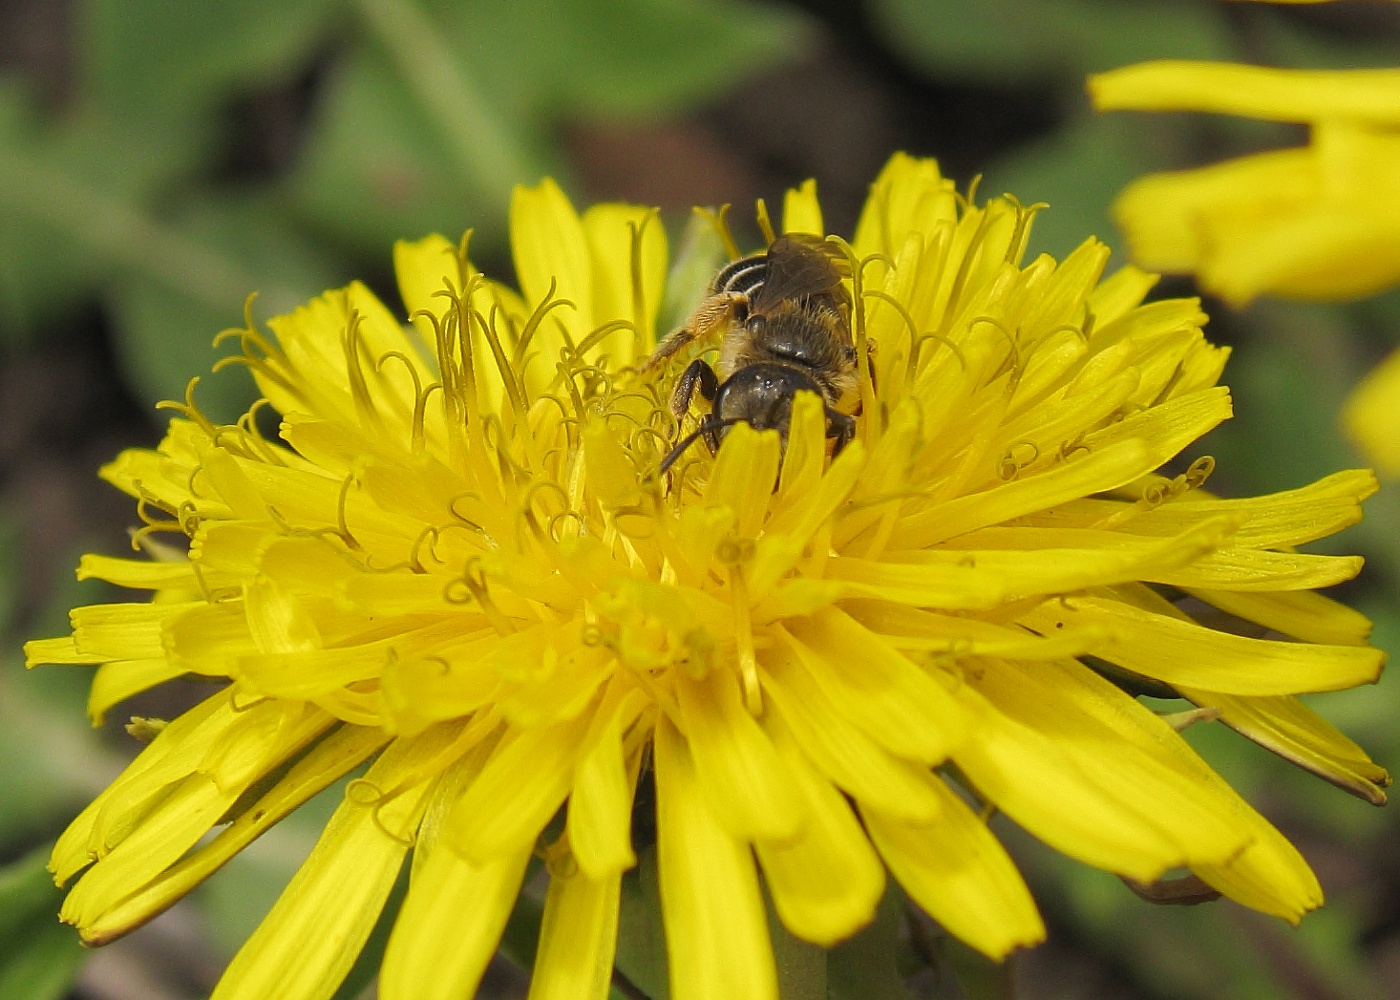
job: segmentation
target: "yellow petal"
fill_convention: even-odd
[[[182,587],[193,589],[197,586],[192,565],[188,560],[170,561],[120,559],[96,554],[86,554],[81,557],[77,574],[78,580],[102,579],[120,586],[135,589],[168,589]],[[206,573],[206,585],[217,586],[222,580],[209,584]]]
[[[518,847],[478,867],[457,855],[445,841],[439,841],[415,867],[409,889],[389,939],[379,977],[379,995],[386,1000],[453,1000],[473,996],[496,947],[520,889],[534,844]]]
[[[1396,350],[1369,373],[1352,392],[1343,411],[1343,425],[1349,437],[1368,459],[1388,478],[1400,477],[1400,350]]]
[[[940,801],[930,793],[924,778],[925,768],[890,754],[849,718],[844,710],[847,703],[830,697],[788,650],[779,650],[765,659],[764,693],[772,701],[772,711],[765,719],[765,728],[789,735],[826,778],[862,802],[894,818],[923,822],[931,821],[937,814]]]
[[[606,696],[592,722],[576,767],[567,816],[567,830],[571,847],[580,868],[592,879],[599,882],[636,864],[636,857],[632,847],[631,826],[635,765],[630,775],[623,740],[623,732],[633,724],[647,700],[639,689],[626,690],[617,684]]]
[[[527,730],[513,727],[507,732],[483,769],[461,797],[448,818],[444,836],[467,861],[479,866],[506,855],[512,856],[523,846],[532,844],[568,794],[577,755],[587,731],[586,717],[541,729]]]
[[[1270,593],[1256,593],[1199,589],[1192,588],[1190,593],[1230,614],[1258,623],[1278,632],[1307,642],[1347,645],[1363,645],[1372,631],[1372,624],[1364,615],[1334,600],[1309,591]]]
[[[1238,856],[1223,864],[1194,866],[1193,870],[1207,883],[1239,903],[1297,924],[1304,913],[1323,905],[1323,893],[1318,881],[1304,859],[1288,840],[1259,816],[1250,843]]]
[[[161,659],[117,661],[105,664],[94,675],[88,701],[88,713],[95,727],[102,725],[106,712],[115,705],[141,692],[182,674],[183,670],[162,657]]]
[[[133,824],[132,815],[138,817],[149,807],[154,796],[194,772],[213,739],[228,728],[230,711],[228,694],[220,692],[173,719],[119,776],[84,808],[57,839],[50,861],[50,869],[61,886],[77,872],[106,853]]]
[[[787,189],[784,199],[782,232],[787,233],[803,233],[820,236],[826,235],[815,181],[809,178],[797,188]]]
[[[527,1000],[605,1000],[609,995],[616,947],[621,883],[621,872],[614,873],[600,880],[589,879],[566,855],[552,865],[537,953]]]
[[[891,538],[891,547],[906,549],[925,548],[945,539],[991,524],[995,524],[1064,502],[1121,486],[1162,463],[1153,460],[1144,444],[1137,440],[1126,440],[1067,462],[1048,471],[945,502],[905,517]]]
[[[1218,233],[1222,228],[1246,233],[1256,226],[1269,226],[1280,214],[1317,201],[1321,196],[1321,182],[1310,150],[1292,149],[1256,154],[1197,169],[1153,174],[1137,179],[1122,191],[1113,204],[1113,215],[1124,232],[1135,260],[1148,269],[1179,272],[1196,270],[1206,258]]]
[[[1138,439],[1148,447],[1151,464],[1155,467],[1165,463],[1233,414],[1228,388],[1212,387],[1188,396],[1175,398],[1159,405],[1135,412],[1108,427],[1085,436],[1082,443],[1091,449],[1111,447],[1115,443]]]
[[[554,297],[568,300],[574,306],[554,310],[537,336],[537,345],[551,374],[558,356],[556,347],[562,344],[557,323],[574,344],[580,343],[594,325],[593,270],[586,236],[580,219],[568,198],[553,180],[547,178],[534,188],[517,186],[513,192],[510,213],[511,242],[516,272],[524,298],[531,308],[537,307],[554,286]]]
[[[209,776],[191,775],[174,784],[159,804],[142,816],[139,824],[81,877],[65,899],[60,915],[63,920],[84,929],[94,924],[127,895],[137,891],[166,868],[174,863],[205,834],[238,797],[242,789],[220,790]]]
[[[817,774],[790,741],[777,741],[787,772],[805,802],[807,819],[796,839],[789,843],[758,840],[755,847],[774,906],[787,929],[800,938],[828,947],[847,937],[870,921],[884,889],[884,870],[849,805],[830,783]]]
[[[991,958],[1000,959],[1015,948],[1040,942],[1046,931],[1031,897],[1013,862],[986,826],[940,779],[929,777],[929,783],[944,802],[938,821],[925,826],[896,821],[864,808],[861,813],[871,837],[890,870],[912,899],[951,933]]]
[[[780,446],[777,431],[757,431],[744,422],[731,428],[715,461],[704,499],[706,508],[729,508],[736,519],[736,532],[740,538],[753,538],[762,523],[774,486],[777,481]]]
[[[84,940],[92,944],[102,944],[115,939],[164,911],[302,803],[360,764],[388,742],[389,737],[372,728],[344,727],[313,747],[296,765],[253,805],[241,813],[211,841],[102,914],[84,929]]]
[[[1213,250],[1199,268],[1204,286],[1238,307],[1265,293],[1287,298],[1328,301],[1362,298],[1375,294],[1400,282],[1400,253],[1396,253],[1396,241],[1400,234],[1400,213],[1388,205],[1373,211],[1368,202],[1300,206],[1277,216],[1271,226],[1250,229],[1233,220],[1224,220],[1212,235]],[[1394,183],[1397,176],[1373,177],[1373,184]],[[1400,154],[1392,174],[1400,177]]]
[[[324,1000],[332,995],[352,966],[369,935],[396,880],[431,789],[431,782],[411,782],[419,768],[444,748],[452,733],[440,730],[416,739],[395,741],[371,767],[362,780],[351,785],[308,857],[262,922],[237,953],[211,996],[211,1000]],[[394,797],[382,798],[384,791],[398,789]]]
[[[164,653],[163,634],[167,626],[188,611],[198,609],[204,601],[167,604],[140,603],[99,605],[72,609],[70,616],[74,631],[73,639],[79,653],[95,655],[101,660],[160,658]]]
[[[80,652],[72,635],[60,638],[33,640],[26,642],[24,646],[27,667],[31,668],[42,664],[76,664],[91,665],[103,662],[106,657],[100,654]]]
[[[1132,265],[1125,265],[1091,291],[1087,297],[1087,302],[1095,319],[1095,330],[1100,331],[1140,305],[1145,297],[1160,280],[1159,276]]]
[[[1185,621],[1135,608],[1121,602],[1089,597],[1063,602],[1048,602],[1019,619],[1042,633],[1062,627],[1096,625],[1108,628],[1115,637],[1097,654],[1126,668],[1174,684],[1241,695],[1275,695],[1337,690],[1376,680],[1385,656],[1377,649],[1353,646],[1328,646],[1249,638],[1217,631]]]
[[[792,789],[790,777],[766,734],[744,707],[737,676],[730,670],[715,670],[698,682],[678,675],[676,685],[682,725],[698,786],[706,797],[709,810],[734,837],[745,840],[760,838],[781,840],[794,836],[804,818],[801,799]]]
[[[1382,789],[1391,783],[1386,770],[1373,762],[1361,748],[1301,702],[1292,697],[1244,698],[1186,688],[1181,693],[1200,706],[1219,708],[1221,721],[1251,740],[1332,783],[1377,805],[1385,805],[1386,795]]]
[[[967,735],[966,715],[943,686],[880,638],[837,609],[828,609],[803,622],[793,621],[787,641],[818,684],[842,707],[843,713],[893,754],[931,765],[940,762]]]
[[[658,872],[669,963],[670,995],[675,1000],[733,1000],[736,996],[754,1000],[778,1000],[776,973],[753,858],[747,845],[728,834],[715,818],[700,787],[684,740],[663,716],[658,725],[655,744],[658,838]]]
[[[827,578],[833,583],[843,584],[842,593],[854,598],[873,598],[952,610],[973,610],[994,608],[1007,600],[1007,582],[1002,575],[986,573],[973,564],[960,565],[954,556],[940,562],[918,564],[836,557],[827,563]]]
[[[1171,868],[1193,862],[1222,863],[1244,848],[1251,832],[1216,801],[1215,789],[1191,778],[1194,753],[1167,725],[1141,705],[1075,661],[1022,664],[991,660],[979,674],[969,674],[969,687],[987,699],[990,707],[979,717],[978,738],[957,751],[956,760],[982,795],[1047,844],[1088,863],[1148,883]],[[1104,746],[1114,746],[1112,754],[1101,753]]]
[[[957,220],[958,196],[954,182],[941,176],[937,162],[931,159],[918,159],[903,153],[895,153],[872,185],[855,230],[852,244],[859,258],[874,253],[896,254],[911,233],[935,233],[942,226],[951,227]]]
[[[1288,122],[1308,122],[1326,117],[1400,123],[1400,69],[1325,70],[1278,69],[1238,64],[1173,60],[1142,63],[1090,76],[1088,87],[1097,110],[1185,110],[1206,111]]]

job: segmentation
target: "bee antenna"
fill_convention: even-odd
[[[670,468],[695,441],[708,431],[713,431],[745,421],[743,417],[737,417],[703,422],[700,427],[686,436],[672,448],[662,461],[659,467],[659,473],[664,475]]]

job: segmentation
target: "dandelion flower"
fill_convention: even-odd
[[[851,243],[853,320],[863,370],[856,440],[829,457],[821,402],[799,395],[786,439],[736,424],[714,457],[699,445],[663,476],[658,463],[680,432],[664,405],[675,366],[641,377],[634,363],[652,349],[668,254],[653,213],[607,204],[578,215],[553,183],[516,191],[511,224],[519,293],[486,278],[441,237],[396,247],[407,327],[357,283],[236,337],[266,403],[282,415],[280,441],[260,435],[255,409],[233,426],[215,426],[187,399],[158,449],[126,451],[102,475],[137,499],[150,559],[84,558],[79,575],[155,591],[152,602],[76,608],[71,637],[30,643],[29,662],[98,664],[89,708],[97,720],[129,695],[181,675],[219,682],[207,700],[170,722],[58,840],[51,867],[70,890],[61,916],[98,944],[149,920],[320,789],[362,766],[310,856],[223,976],[214,998],[328,998],[362,948],[411,852],[409,885],[387,946],[378,990],[388,1000],[470,996],[537,855],[549,879],[530,997],[605,998],[615,958],[621,876],[654,850],[674,998],[777,997],[764,895],[793,936],[828,946],[869,922],[889,876],[950,932],[993,958],[1042,939],[1045,930],[1024,882],[987,822],[998,811],[1063,853],[1145,884],[1180,866],[1240,903],[1294,921],[1323,897],[1299,852],[1233,791],[1133,689],[1175,698],[1376,803],[1386,774],[1295,696],[1374,681],[1382,663],[1361,616],[1313,591],[1355,575],[1359,559],[1298,553],[1295,547],[1356,521],[1373,476],[1349,471],[1279,495],[1228,501],[1204,491],[1208,459],[1175,476],[1157,471],[1231,413],[1228,390],[1216,385],[1227,352],[1206,342],[1196,301],[1143,302],[1154,278],[1131,267],[1101,281],[1109,251],[1092,239],[1064,260],[1021,261],[1033,212],[1006,198],[971,206],[929,162],[896,156],[876,182]],[[1260,639],[1214,629],[1172,603],[1183,596],[1279,633]],[[813,186],[788,193],[786,228],[823,233]],[[655,782],[654,844],[633,827],[639,782]]]
[[[1205,111],[1309,125],[1311,138],[1307,146],[1265,152],[1206,167],[1149,175],[1130,184],[1117,199],[1114,212],[1137,262],[1154,270],[1196,273],[1203,287],[1240,306],[1266,294],[1289,298],[1336,300],[1364,297],[1400,284],[1400,208],[1389,194],[1400,186],[1400,68],[1339,71],[1277,69],[1224,63],[1165,61],[1135,65],[1090,77],[1089,91],[1099,110],[1182,110]],[[1369,377],[1348,403],[1343,425],[1368,458],[1388,476],[1400,475],[1400,362],[1399,353]]]

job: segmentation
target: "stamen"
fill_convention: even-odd
[[[1029,237],[1032,220],[1038,212],[1049,207],[1048,203],[1038,202],[1024,208],[1013,195],[1007,194],[1002,197],[1015,208],[1016,216],[1015,226],[1005,254],[1005,262],[1017,267],[1022,257]]]
[[[346,517],[346,507],[349,490],[355,482],[355,476],[352,472],[346,476],[341,485],[337,502],[337,512],[338,534],[345,543],[352,551],[359,552],[364,551],[362,546],[349,530]]]
[[[356,309],[352,311],[342,336],[342,350],[345,358],[347,377],[356,411],[362,426],[382,427],[382,423],[366,380],[363,365],[361,327],[364,319]]]
[[[1011,351],[1010,356],[1013,360],[1011,369],[1014,380],[1019,380],[1020,373],[1025,369],[1021,352],[1021,347],[1014,333],[1007,329],[1005,325],[997,318],[989,316],[980,316],[973,319],[968,326],[969,332],[979,324],[989,325],[1000,332],[1010,347]],[[1002,368],[998,367],[989,376],[983,387],[988,384],[1001,373]]]
[[[457,509],[457,504],[464,499],[474,500],[480,504],[481,496],[475,492],[467,491],[453,497],[448,504],[448,511],[468,528],[486,536],[487,532],[482,525],[460,513]]]
[[[486,340],[498,369],[502,383],[517,420],[523,420],[526,412],[523,379],[517,375],[506,355],[505,351],[495,328],[494,318],[497,314],[497,307],[493,305],[490,320],[483,316],[479,310],[473,307],[469,309],[468,322],[475,321]]]
[[[764,199],[758,198],[756,202],[756,220],[765,241],[765,245],[771,245],[777,239]]]
[[[1198,458],[1189,466],[1184,476],[1184,480],[1187,486],[1192,489],[1198,489],[1203,486],[1215,469],[1216,462],[1213,456],[1206,455]]]
[[[1160,718],[1178,732],[1183,731],[1190,726],[1199,723],[1216,721],[1221,717],[1222,713],[1220,708],[1213,706],[1207,707],[1195,707],[1191,709],[1173,713],[1158,713]]]
[[[424,412],[419,408],[424,393],[416,367],[404,353],[399,351],[390,351],[381,356],[376,363],[375,369],[377,374],[382,374],[386,361],[396,360],[403,364],[413,382],[415,403],[414,416],[411,434],[411,450],[414,455],[421,453],[424,442],[423,426],[420,418]]]
[[[570,299],[554,298],[557,290],[557,279],[551,277],[550,285],[544,297],[529,317],[516,345],[512,361],[512,367],[523,378],[526,367],[525,354],[538,329],[549,312],[559,307],[578,308]]]
[[[256,415],[263,407],[272,405],[266,397],[259,397],[238,420],[238,425],[248,440],[253,441],[255,454],[249,457],[260,457],[269,464],[285,467],[286,463],[278,448],[274,447],[263,435],[257,424]]]
[[[731,262],[739,259],[742,255],[728,225],[727,217],[731,207],[730,203],[724,203],[715,211],[700,207],[694,208],[694,212],[701,215],[710,221],[717,233]]]
[[[629,221],[628,225],[630,241],[629,266],[632,301],[632,326],[634,333],[634,355],[639,356],[645,353],[650,346],[644,342],[643,329],[647,324],[645,294],[642,278],[642,238],[648,225],[658,221],[659,211],[653,207],[647,211],[639,225]]]
[[[450,582],[444,590],[444,599],[453,604],[467,604],[474,600],[486,616],[498,635],[504,637],[515,633],[516,629],[490,598],[487,582],[478,557],[474,557],[467,563],[462,576]],[[470,597],[453,596],[453,588],[457,585],[465,587],[469,593]]]
[[[910,360],[910,380],[912,381],[917,372],[919,359],[923,343],[930,340],[949,348],[959,363],[961,371],[966,374],[968,367],[966,357],[959,346],[947,336],[934,332],[927,332],[918,337],[914,344],[914,352]]]
[[[1039,446],[1033,442],[1023,439],[1010,444],[998,463],[997,474],[1002,481],[1008,482],[1017,479],[1021,471],[1039,459],[1040,453]],[[1016,454],[1018,448],[1022,453],[1021,457]],[[1027,450],[1031,453],[1027,456],[1023,453]]]
[[[187,384],[184,403],[168,400],[158,401],[154,408],[158,410],[172,410],[177,412],[196,423],[205,434],[211,438],[216,436],[217,430],[215,426],[198,408],[194,401],[194,391],[200,380],[199,375],[191,378]]]
[[[191,559],[190,564],[190,568],[203,597],[208,604],[212,604],[216,603],[216,598],[206,582],[201,564],[197,561]]]

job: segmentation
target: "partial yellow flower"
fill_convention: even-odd
[[[1149,175],[1126,187],[1113,208],[1136,261],[1153,270],[1195,273],[1203,287],[1240,306],[1265,293],[1287,298],[1338,300],[1368,296],[1400,283],[1400,206],[1391,194],[1400,188],[1400,69],[1336,71],[1273,69],[1233,64],[1168,61],[1134,65],[1089,78],[1089,92],[1099,110],[1194,110],[1310,125],[1311,139],[1306,147],[1261,153],[1202,168]],[[1400,476],[1400,387],[1379,371],[1349,403],[1344,423],[1349,435],[1383,474]],[[1387,371],[1400,364],[1399,353],[1387,364]]]
[[[1388,195],[1400,182],[1400,69],[1345,71],[1286,70],[1220,63],[1165,61],[1135,65],[1090,77],[1089,91],[1098,110],[1182,110],[1205,111],[1310,125],[1312,141],[1305,147],[1253,155],[1210,167],[1151,175],[1132,183],[1119,197],[1114,208],[1135,259],[1150,269],[1197,273],[1203,286],[1239,306],[1263,294],[1320,299],[1345,299],[1373,293],[1400,281],[1400,209]]]
[[[1374,681],[1382,665],[1363,617],[1313,592],[1356,574],[1360,559],[1299,553],[1295,548],[1356,521],[1374,477],[1351,471],[1276,496],[1226,501],[1205,492],[1206,458],[1177,475],[1157,471],[1231,413],[1228,390],[1216,385],[1227,353],[1205,341],[1195,300],[1143,301],[1156,279],[1132,267],[1101,281],[1109,250],[1091,239],[1060,264],[1046,256],[1021,264],[1032,214],[1008,198],[970,206],[930,162],[897,156],[876,182],[851,243],[856,343],[874,347],[855,441],[831,459],[820,401],[799,396],[786,440],[737,424],[713,458],[699,445],[663,477],[657,465],[680,433],[666,407],[674,364],[643,379],[629,365],[652,348],[667,252],[653,212],[610,204],[578,216],[554,184],[517,191],[512,220],[519,294],[481,276],[461,249],[436,236],[395,250],[408,326],[356,284],[238,336],[264,399],[282,415],[281,441],[264,439],[253,416],[216,427],[187,400],[159,449],[126,451],[102,475],[137,498],[149,529],[189,543],[171,559],[84,558],[79,573],[154,591],[153,602],[76,608],[72,636],[29,644],[29,662],[98,663],[90,709],[96,719],[134,693],[181,674],[219,683],[206,701],[165,725],[131,766],[76,819],[54,848],[53,872],[72,887],[61,915],[98,944],[149,920],[317,791],[364,764],[311,855],[224,975],[214,998],[329,998],[368,937],[411,848],[409,891],[394,922],[378,990],[388,1000],[471,996],[535,857],[549,873],[531,998],[605,998],[614,966],[622,873],[655,861],[674,998],[777,998],[764,895],[792,935],[827,946],[869,922],[889,876],[951,933],[997,958],[1045,933],[1025,883],[987,824],[998,810],[1065,854],[1144,883],[1182,866],[1240,903],[1295,921],[1323,897],[1300,854],[1130,689],[1179,698],[1368,800],[1384,802],[1385,771],[1295,697]],[[1171,602],[1182,593],[1280,634],[1257,639],[1208,627]],[[788,194],[784,228],[822,231],[811,185]],[[655,783],[655,839],[633,828],[640,782]]]

